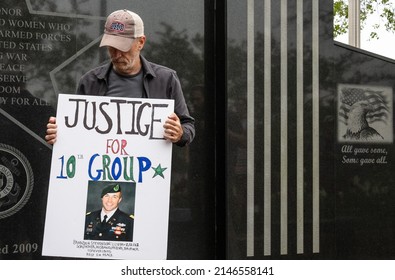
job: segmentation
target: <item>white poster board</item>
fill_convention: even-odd
[[[165,259],[167,254],[167,241],[170,187],[172,142],[163,139],[163,124],[174,108],[174,100],[118,98],[59,94],[57,116],[58,134],[53,149],[42,255],[102,259]],[[88,221],[88,217],[102,207],[103,188],[111,189],[115,185],[116,190],[121,189],[122,199],[118,208],[132,219],[132,230],[120,219],[112,221],[108,230],[97,227],[98,221]]]

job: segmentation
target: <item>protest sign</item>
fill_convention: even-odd
[[[43,255],[54,256],[106,259],[165,259],[167,254],[167,241],[171,164],[172,143],[163,138],[164,130],[163,125],[168,116],[173,112],[174,100],[150,99],[139,99],[73,95],[59,94],[57,116],[58,134],[53,149],[43,244]],[[103,224],[99,211],[103,202],[103,209],[119,203],[119,210]],[[109,195],[118,194],[117,201],[110,201]]]

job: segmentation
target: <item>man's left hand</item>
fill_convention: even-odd
[[[183,129],[181,125],[180,120],[176,114],[172,113],[165,122],[164,127],[165,131],[164,132],[164,137],[165,139],[170,141],[173,143],[177,143],[182,137],[183,133]]]

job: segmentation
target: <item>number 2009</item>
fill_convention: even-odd
[[[23,244],[13,244],[12,246],[13,250],[12,250],[14,254],[32,253],[36,252],[38,249],[38,244],[36,243],[31,243],[33,244],[27,243]]]

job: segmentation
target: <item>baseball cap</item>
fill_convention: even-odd
[[[110,46],[115,48],[124,52],[130,50],[133,40],[144,35],[144,25],[142,20],[139,15],[135,13],[125,9],[115,11],[108,16],[105,25],[104,33],[99,47],[106,46]]]
[[[101,196],[102,197],[108,193],[114,193],[121,192],[121,188],[119,184],[109,184],[111,185],[107,185],[102,191]]]

